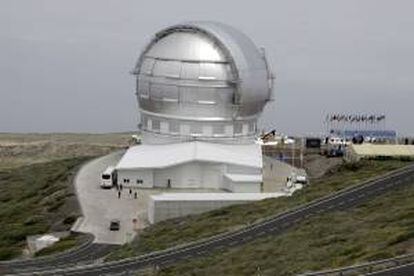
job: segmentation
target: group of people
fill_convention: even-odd
[[[120,200],[121,196],[123,190],[123,186],[121,183],[118,187],[117,185],[117,190],[118,200],[119,198]],[[132,197],[132,196],[136,199],[138,198],[138,194],[136,190],[133,193],[132,188],[129,188],[129,196]]]

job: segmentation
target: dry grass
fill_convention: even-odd
[[[20,134],[0,133],[0,169],[8,169],[30,164],[46,162],[57,160],[87,156],[97,156],[102,155],[120,148],[127,147],[131,133],[101,134]]]

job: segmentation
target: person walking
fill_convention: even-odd
[[[118,191],[118,199],[120,199],[121,195],[121,191],[119,189]]]
[[[133,189],[129,188],[129,195],[132,196],[132,190]]]
[[[134,198],[137,199],[137,192],[135,190],[134,194]]]

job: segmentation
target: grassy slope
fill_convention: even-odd
[[[268,237],[225,252],[217,252],[206,258],[200,258],[176,265],[160,271],[155,275],[291,275],[304,272],[351,265],[357,263],[386,258],[402,254],[414,252],[414,182],[410,186],[388,193],[354,209],[342,212],[334,212],[308,219],[287,233],[277,237]],[[156,274],[147,271],[148,275]]]
[[[41,234],[53,230],[68,230],[78,214],[78,209],[73,206],[65,206],[70,198],[75,198],[71,188],[71,183],[76,167],[85,161],[88,157],[82,157],[30,165],[14,169],[4,169],[0,170],[0,219],[1,223],[0,240],[0,260],[9,259],[20,255],[22,248],[25,244],[26,235]],[[56,225],[60,225],[59,229],[55,229]]]
[[[92,156],[100,156],[124,147],[128,145],[128,141],[131,137],[131,133],[88,134],[80,133],[50,133],[42,134],[30,133],[26,134],[0,133],[0,220],[1,224],[0,239],[0,259],[7,259],[19,255],[24,244],[26,235],[39,234],[48,231],[59,231],[69,229],[79,214],[77,199],[73,192],[72,178],[77,166]],[[68,248],[82,240],[80,237],[70,236],[49,249],[42,251],[38,255],[53,253]]]
[[[380,174],[401,167],[407,163],[399,161],[363,161],[357,164],[348,164],[339,167],[320,180],[313,182],[311,186],[301,191],[296,192],[292,197],[286,198],[270,199],[250,204],[234,206],[221,209],[203,214],[165,221],[149,227],[140,234],[140,238],[116,251],[107,260],[113,260],[140,254],[166,248],[186,242],[213,235],[222,232],[241,227],[254,222],[268,216],[274,215],[285,210],[328,194]]]
[[[74,233],[60,240],[52,245],[41,250],[35,253],[36,257],[54,254],[57,253],[62,252],[74,247],[79,246],[84,242],[84,239],[82,239],[82,234],[80,234]]]

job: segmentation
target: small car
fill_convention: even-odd
[[[109,230],[112,231],[119,231],[120,227],[120,221],[116,219],[110,221]]]

